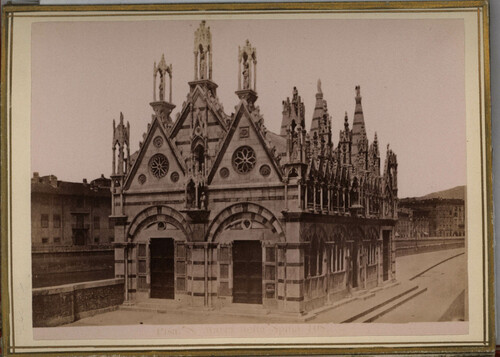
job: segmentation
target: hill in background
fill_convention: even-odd
[[[461,185],[463,186],[457,186],[453,188],[445,190],[434,192],[420,197],[416,197],[417,200],[422,200],[439,198],[444,199],[458,199],[465,200],[465,191],[466,185]]]

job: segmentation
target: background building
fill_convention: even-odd
[[[409,198],[400,200],[400,213],[407,211],[411,212],[412,218],[412,234],[407,237],[442,237],[465,236],[465,203],[463,199],[453,199],[433,198],[427,199]],[[398,231],[405,231],[406,220],[403,220],[396,225]]]
[[[397,157],[387,145],[385,165],[381,169],[379,146],[376,134],[371,144],[367,138],[359,85],[355,89],[355,107],[352,128],[346,113],[336,146],[333,141],[331,119],[319,80],[310,130],[306,130],[305,108],[297,89],[293,88],[292,97],[282,101],[283,113],[280,135],[268,131],[256,102],[258,97],[256,78],[257,64],[256,51],[248,40],[239,48],[237,102],[234,113],[227,115],[217,97],[217,84],[212,81],[212,34],[203,21],[195,33],[194,48],[194,74],[187,97],[174,121],[170,114],[176,106],[171,101],[172,66],[167,64],[164,57],[154,67],[153,115],[137,153],[130,154],[130,128],[122,116],[113,126],[112,217],[115,222],[115,270],[117,278],[125,277],[125,300],[138,300],[152,298],[175,299],[186,304],[216,307],[232,303],[260,304],[269,309],[300,313],[314,309],[357,290],[381,285],[395,278],[394,226],[397,219]]]
[[[111,198],[110,189],[110,181],[103,176],[88,183],[85,178],[82,183],[59,181],[55,175],[41,176],[35,171],[31,183],[31,215],[32,243],[33,247],[42,246],[82,246],[108,244],[113,241],[114,233],[113,223],[109,218],[111,211],[110,202]]]

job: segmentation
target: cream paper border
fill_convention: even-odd
[[[11,152],[12,224],[9,234],[10,241],[9,258],[13,260],[13,279],[9,287],[11,295],[11,346],[14,337],[16,352],[47,351],[36,347],[51,346],[50,351],[72,350],[105,350],[105,346],[113,350],[121,350],[120,346],[127,345],[126,350],[139,349],[154,345],[155,349],[184,346],[191,346],[196,349],[227,344],[223,348],[234,348],[249,344],[270,347],[277,343],[282,347],[361,347],[445,345],[484,346],[488,335],[487,277],[482,269],[488,269],[487,224],[485,115],[483,69],[478,73],[479,64],[483,64],[482,9],[463,9],[463,12],[421,11],[391,11],[374,13],[356,12],[289,13],[285,10],[254,14],[188,13],[182,15],[165,13],[160,15],[150,12],[100,12],[98,17],[95,12],[77,12],[15,13],[13,23],[12,98],[12,117],[6,120],[12,124]],[[151,326],[71,328],[32,329],[31,300],[31,280],[30,181],[31,55],[31,25],[36,22],[75,21],[124,21],[246,19],[250,18],[261,19],[404,19],[464,19],[465,32],[467,172],[467,205],[469,322],[443,323],[376,324],[314,325],[256,325],[232,325],[231,329],[240,329],[250,338],[192,338],[174,339],[180,332],[194,326]],[[73,340],[34,340],[32,330],[36,330],[37,337],[58,336],[64,334]],[[210,331],[227,325],[201,325],[201,334],[206,337],[211,335]],[[281,337],[287,329],[296,335],[311,334],[315,337]],[[377,336],[381,330],[387,331],[390,336]],[[318,337],[326,332],[340,336]],[[81,339],[89,336],[93,331],[93,339]],[[261,336],[274,336],[266,338],[256,336],[259,331]],[[125,336],[126,340],[118,339],[118,335]],[[342,336],[341,331],[348,332],[347,336]],[[96,338],[96,330],[98,335],[107,339]]]

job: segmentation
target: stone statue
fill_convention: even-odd
[[[206,56],[204,52],[202,50],[200,53],[200,79],[205,79],[206,73]]]
[[[243,89],[249,89],[249,64],[247,60],[245,60],[243,64],[243,68],[244,68],[242,73],[243,77]]]
[[[165,93],[164,85],[164,76],[162,72],[160,70],[160,76],[159,93],[159,97],[160,101],[164,101],[164,91]]]

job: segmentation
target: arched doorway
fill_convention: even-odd
[[[186,245],[187,239],[191,234],[190,226],[181,214],[173,208],[166,206],[151,206],[138,213],[131,222],[127,234],[130,244],[125,255],[133,262],[126,264],[125,274],[133,287],[132,298],[139,300],[150,298],[169,299],[180,298],[187,293],[187,277],[186,270],[187,260]]]
[[[219,287],[218,291],[220,298],[225,296],[232,297],[232,303],[260,304],[270,305],[272,300],[277,299],[277,244],[284,239],[284,233],[279,222],[271,212],[262,206],[251,203],[241,203],[229,207],[220,212],[211,225],[207,239],[217,243],[219,266]]]

